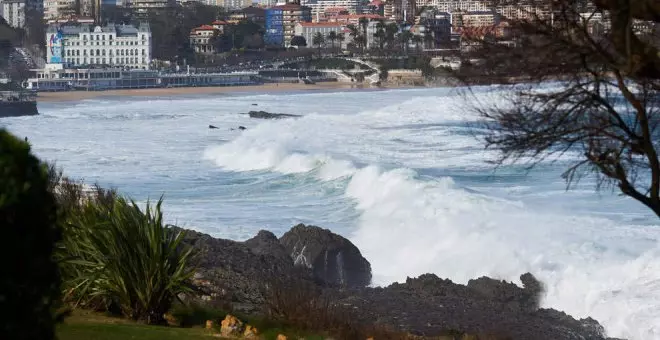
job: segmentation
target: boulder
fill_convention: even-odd
[[[225,337],[231,337],[238,336],[242,335],[244,328],[243,322],[237,318],[233,316],[228,314],[225,319],[221,321],[221,335]]]
[[[276,113],[272,113],[264,111],[250,111],[247,113],[243,113],[249,115],[250,118],[261,119],[276,119],[291,118],[300,117],[300,115],[286,114]]]
[[[257,338],[259,334],[257,328],[254,327],[250,325],[246,325],[243,333],[243,337],[246,338]]]
[[[296,266],[306,267],[312,271],[315,279],[327,285],[343,287],[363,287],[369,285],[372,277],[370,264],[361,254],[358,248],[345,238],[329,231],[315,226],[307,226],[299,224],[286,233],[280,238],[280,242],[284,247]]]

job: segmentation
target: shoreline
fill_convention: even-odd
[[[151,97],[217,94],[247,93],[252,92],[256,93],[263,92],[273,93],[274,92],[322,91],[345,90],[361,90],[368,89],[377,90],[394,89],[417,88],[424,88],[419,86],[415,87],[393,86],[373,87],[366,84],[359,84],[336,82],[325,82],[314,84],[284,83],[273,83],[257,85],[233,86],[197,87],[163,88],[135,89],[105,90],[99,91],[71,91],[49,92],[39,92],[37,96],[37,102],[56,102],[73,101],[106,97]]]

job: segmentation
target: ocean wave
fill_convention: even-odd
[[[234,171],[268,171],[314,178],[322,183],[333,183],[343,190],[343,196],[351,200],[358,215],[355,227],[348,235],[371,262],[376,285],[383,285],[428,272],[463,283],[470,279],[485,275],[517,282],[520,273],[531,272],[547,284],[542,306],[560,309],[578,317],[592,316],[603,323],[609,335],[634,339],[660,338],[660,289],[660,238],[653,227],[621,225],[602,217],[561,214],[532,207],[524,201],[490,196],[488,191],[464,188],[449,177],[424,177],[410,167],[397,167],[393,159],[399,159],[401,164],[419,164],[434,163],[441,169],[453,164],[476,166],[484,160],[483,154],[472,154],[476,149],[463,137],[443,132],[451,145],[446,153],[438,153],[430,143],[429,150],[417,149],[417,155],[407,156],[405,150],[384,142],[386,135],[369,136],[373,126],[385,127],[413,121],[431,120],[428,112],[433,112],[436,120],[458,120],[461,113],[441,114],[430,109],[425,113],[428,102],[435,103],[437,99],[431,99],[402,118],[403,106],[387,107],[380,111],[338,116],[310,115],[297,120],[262,123],[228,143],[207,148],[203,157],[224,169]],[[412,145],[410,133],[392,128],[392,135],[402,135]],[[362,166],[342,155],[363,156],[362,161],[370,165]],[[510,193],[528,190],[523,186],[512,187]],[[540,194],[558,197],[562,191]],[[427,143],[438,136],[421,136]],[[420,162],[416,157],[431,158]]]

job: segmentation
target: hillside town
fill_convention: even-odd
[[[419,83],[445,69],[458,67],[479,41],[491,39],[499,44],[516,45],[516,37],[508,24],[512,21],[553,18],[552,4],[546,1],[502,2],[471,0],[295,0],[277,1],[223,0],[183,1],[163,0],[0,0],[0,13],[6,25],[15,31],[13,60],[26,70],[20,79],[29,89],[51,91],[78,88],[88,89],[246,84],[268,81],[300,79],[301,70],[310,81],[341,81],[378,83],[397,70],[415,73],[411,83]],[[580,13],[590,31],[606,33],[610,20],[597,13],[585,2]],[[292,61],[303,61],[313,58],[344,58],[322,65],[288,65]],[[254,71],[277,69],[284,65],[299,72],[294,76],[275,72],[266,77]],[[656,31],[654,23],[635,20],[633,29],[653,35]],[[0,36],[0,40],[12,42],[12,38]],[[361,58],[345,64],[349,57]],[[391,62],[396,58],[407,62]]]

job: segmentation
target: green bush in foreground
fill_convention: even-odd
[[[195,269],[191,266],[192,248],[185,249],[181,242],[185,233],[174,229],[163,223],[161,210],[162,198],[155,206],[148,203],[143,211],[134,202],[116,196],[112,202],[103,204],[94,199],[89,199],[80,210],[70,214],[65,230],[62,249],[64,261],[62,267],[66,277],[66,297],[76,305],[94,309],[118,312],[134,320],[153,324],[164,323],[164,315],[170,308],[174,299],[183,293],[192,293],[191,279]]]
[[[57,266],[52,257],[56,242],[61,238],[57,224],[55,199],[48,189],[48,179],[45,166],[31,154],[29,145],[0,128],[0,226],[4,241],[0,251],[0,257],[4,259],[0,279],[0,334],[3,339],[52,339],[54,335],[54,324],[53,309],[59,297],[60,289],[60,278]]]

